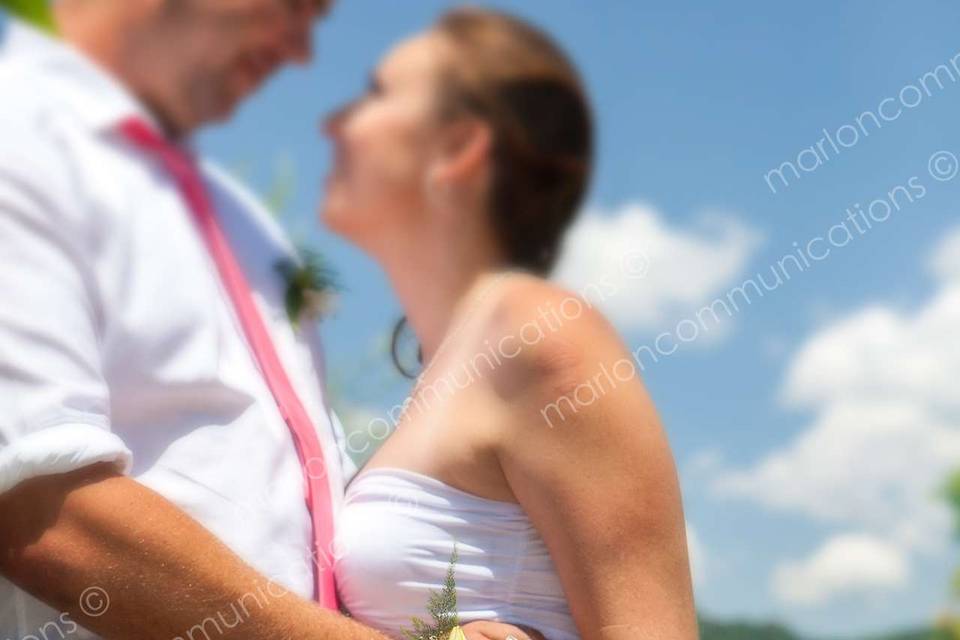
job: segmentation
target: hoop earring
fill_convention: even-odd
[[[399,352],[399,346],[400,338],[404,330],[409,324],[407,317],[403,316],[395,325],[392,333],[390,355],[394,365],[401,375],[410,380],[416,380],[419,375],[406,369],[400,361]],[[422,346],[418,345],[418,364],[423,365],[423,355]]]

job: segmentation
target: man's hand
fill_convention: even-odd
[[[111,465],[97,465],[71,473],[33,478],[0,496],[0,572],[23,589],[107,640],[164,640],[205,636],[222,640],[293,638],[325,640],[385,640],[384,635],[292,594],[253,570],[214,536],[169,501],[134,480],[118,474]],[[89,600],[91,589],[96,589],[94,602]]]
[[[507,640],[511,637],[516,640],[546,640],[540,632],[528,627],[489,621],[474,621],[461,626],[468,640]]]

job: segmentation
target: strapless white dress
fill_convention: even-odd
[[[455,543],[460,557],[455,570],[460,621],[491,620],[526,625],[540,630],[548,640],[576,640],[579,636],[551,558],[542,539],[519,505],[477,497],[415,472],[391,468],[380,468],[360,473],[349,486],[337,523],[336,559],[335,570],[341,602],[357,620],[400,639],[403,629],[410,629],[412,615],[429,620],[425,609],[431,590],[439,591],[443,586]]]

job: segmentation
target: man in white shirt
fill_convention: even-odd
[[[199,125],[224,118],[281,64],[309,60],[311,27],[328,2],[315,0],[59,0],[54,6],[62,43],[20,24],[9,25],[0,62],[0,575],[0,638],[231,638],[373,638],[379,634],[308,601],[313,593],[311,522],[297,447],[246,341],[233,306],[177,183],[156,160],[123,138],[118,126],[131,118],[150,124],[182,144]],[[221,172],[204,168],[204,185],[292,385],[317,431],[326,481],[335,507],[354,468],[343,447],[343,433],[323,397],[321,348],[313,327],[294,328],[285,310],[286,285],[277,265],[294,258],[287,240],[258,202]]]

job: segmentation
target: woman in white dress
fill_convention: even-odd
[[[533,628],[550,640],[693,639],[697,634],[678,481],[667,440],[627,349],[604,318],[583,299],[545,280],[588,185],[594,138],[589,105],[575,68],[545,34],[515,17],[478,9],[459,9],[445,15],[434,27],[396,47],[375,71],[368,93],[331,116],[325,126],[337,152],[321,214],[327,226],[372,255],[386,271],[419,343],[424,367],[397,428],[351,485],[338,526],[337,582],[342,602],[355,618],[396,638],[414,615],[424,617],[429,591],[441,589],[455,543],[459,554],[456,572],[459,615],[471,637],[503,638]]]

